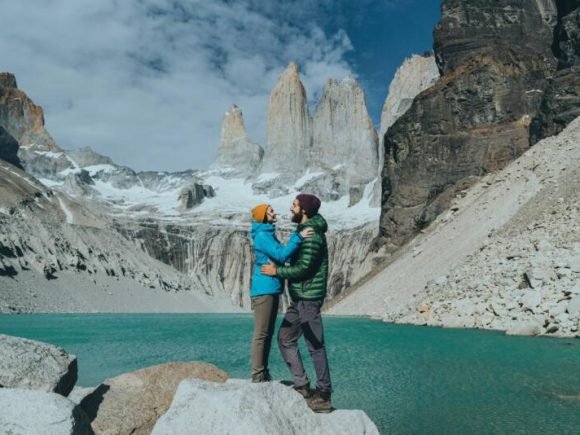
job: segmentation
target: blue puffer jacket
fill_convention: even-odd
[[[280,243],[275,234],[275,226],[271,224],[252,222],[251,236],[253,241],[253,249],[255,261],[253,268],[250,297],[254,297],[262,295],[275,294],[281,293],[283,289],[283,282],[281,278],[264,275],[260,272],[260,267],[271,262],[277,265],[283,265],[299,248],[303,239],[296,231],[292,234],[286,246]]]

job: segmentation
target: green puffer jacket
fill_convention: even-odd
[[[299,250],[291,258],[289,266],[278,266],[276,275],[289,280],[289,292],[292,300],[317,300],[322,299],[326,296],[328,272],[328,251],[326,238],[325,234],[328,228],[326,221],[322,216],[317,214],[304,223],[298,226],[297,231],[299,232],[306,228],[310,227],[314,229],[314,234],[310,238],[305,238]]]

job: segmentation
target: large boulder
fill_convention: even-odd
[[[182,210],[188,210],[202,203],[204,198],[208,198],[215,197],[215,191],[211,185],[206,185],[194,183],[188,187],[184,187],[181,191],[178,197],[178,201],[180,202]]]
[[[0,386],[8,388],[14,388],[38,390],[57,393],[66,396],[70,393],[76,383],[78,370],[76,357],[67,353],[60,347],[32,340],[0,334]]]
[[[254,384],[247,381],[231,380],[223,384],[187,379],[180,384],[169,411],[159,419],[153,431],[154,435],[173,435],[197,433],[203,434],[207,433],[250,434],[256,435],[277,434],[378,434],[377,428],[363,411],[353,410],[338,410],[326,415],[312,413],[304,399],[297,392],[277,382]]]
[[[36,391],[2,388],[0,392],[0,433],[16,435],[45,434],[56,435],[88,435],[93,434],[86,414],[70,400],[58,394]]]
[[[170,405],[179,383],[185,378],[196,378],[223,383],[228,377],[226,373],[212,365],[206,363],[192,362],[174,362],[150,367],[122,375],[107,380],[81,401],[81,405],[91,420],[91,425],[96,434],[130,434],[137,435],[150,433],[159,416],[166,412]]]

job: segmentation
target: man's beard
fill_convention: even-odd
[[[303,213],[301,210],[300,212],[296,214],[292,214],[291,221],[291,222],[299,224],[301,223],[303,217]]]

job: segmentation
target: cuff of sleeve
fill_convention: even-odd
[[[284,275],[284,267],[282,266],[278,266],[276,269],[276,276],[280,278],[287,278]]]

